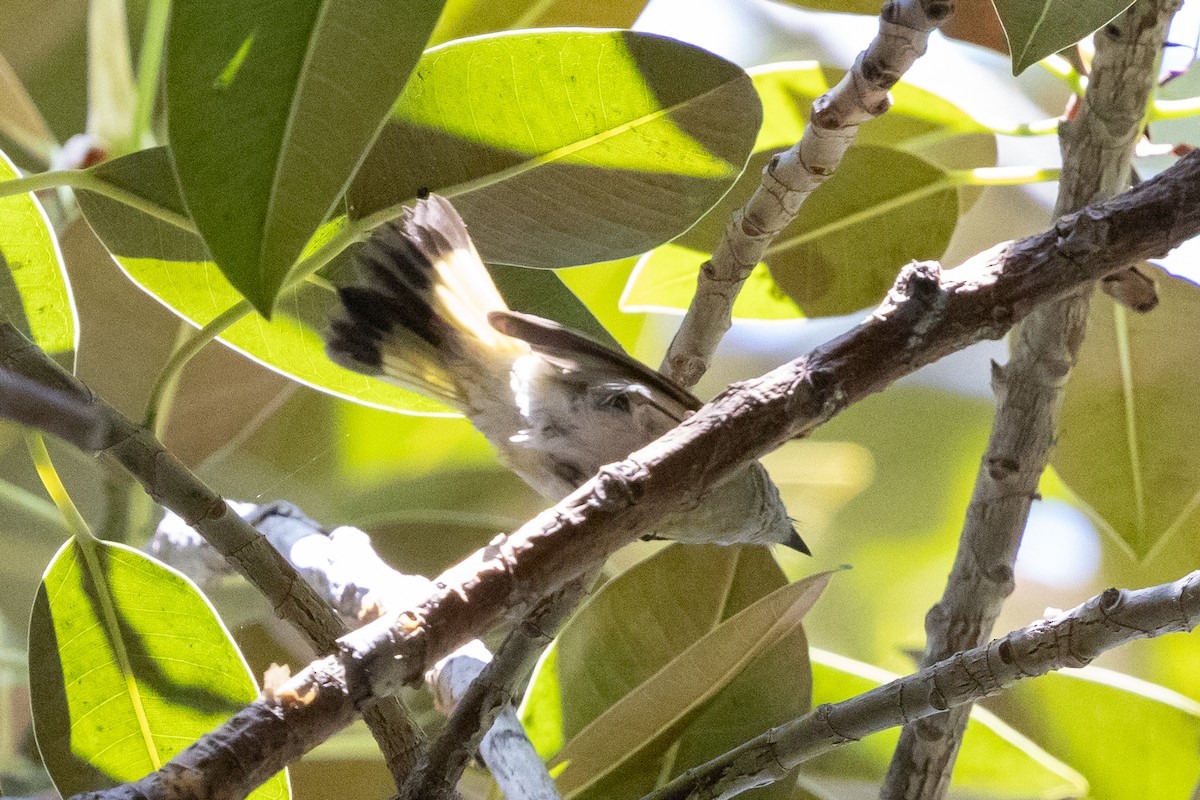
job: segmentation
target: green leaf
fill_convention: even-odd
[[[596,263],[640,253],[683,232],[724,195],[744,167],[762,114],[749,78],[739,67],[698,48],[659,36],[623,31],[557,30],[484,37],[444,45],[425,54],[348,194],[352,217],[394,213],[425,189],[450,197],[466,221],[483,258],[488,262],[547,268]]]
[[[203,244],[197,235],[86,189],[77,193],[81,209],[122,270],[137,284],[184,319],[203,326],[242,299],[208,257]],[[270,322],[253,313],[228,329],[219,339],[234,349],[272,369],[316,389],[363,404],[412,414],[450,414],[438,403],[398,387],[341,368],[327,359],[319,332],[328,324],[328,313],[335,301],[333,284],[319,278],[284,292]],[[611,345],[615,344],[582,303],[550,271],[492,267],[499,288],[513,309],[553,318]],[[165,148],[143,151],[93,167],[91,173],[109,184],[135,194],[151,207],[186,218],[186,211],[171,175]],[[321,272],[330,279],[339,279],[349,267],[349,253],[344,253]],[[305,251],[310,252],[330,237],[344,217],[323,227]]]
[[[31,193],[0,198],[0,313],[48,353],[63,358],[72,358],[78,342],[75,306],[54,233],[36,197]],[[0,181],[21,177],[15,166],[0,152]]]
[[[71,541],[65,543],[48,567],[36,597],[30,624],[30,689],[38,747],[46,766],[62,796],[106,788],[143,777],[256,697],[256,684],[237,648],[206,600],[184,576],[121,544]],[[250,795],[259,800],[289,796],[286,773],[280,773]],[[94,548],[91,558],[83,549]]]
[[[508,30],[563,26],[593,28],[630,28],[648,2],[646,0],[609,0],[599,3],[589,0],[448,0],[431,38],[431,44],[439,44],[455,39]]]
[[[830,573],[821,573],[779,588],[723,621],[598,716],[568,742],[554,760],[566,766],[556,779],[559,789],[565,796],[579,795],[592,788],[663,739],[741,673],[752,661],[795,631],[828,582]],[[695,735],[689,743],[689,764],[697,763],[695,750],[710,750],[712,742],[698,742]],[[771,725],[748,720],[752,727],[765,731]],[[612,796],[608,791],[597,793],[601,796]]]
[[[1085,38],[1113,19],[1132,4],[1131,0],[1093,0],[1083,3],[1072,0],[993,0],[1006,34],[1012,56],[1013,74],[1017,75],[1040,60]]]
[[[1141,267],[1157,281],[1161,305],[1149,314],[1130,314],[1104,294],[1096,292],[1092,301],[1088,332],[1064,400],[1060,433],[1051,463],[1080,501],[1089,506],[1095,520],[1134,556],[1146,560],[1157,544],[1183,530],[1192,536],[1200,527],[1195,511],[1200,502],[1200,442],[1183,433],[1194,426],[1194,410],[1200,402],[1200,379],[1194,367],[1200,340],[1194,322],[1200,315],[1200,286],[1146,265]]]
[[[1165,688],[1119,673],[1092,666],[1079,670],[1065,670],[1020,683],[984,703],[1047,750],[1080,771],[1090,783],[1090,800],[1122,800],[1135,797],[1190,798],[1200,767],[1200,756],[1195,745],[1200,738],[1200,704]]]
[[[891,286],[900,268],[911,260],[938,259],[946,249],[958,221],[958,202],[954,180],[949,174],[932,163],[902,151],[870,146],[857,146],[847,152],[833,177],[811,194],[794,221],[768,248],[765,259],[774,281],[809,316],[826,316],[847,313],[878,303]]]
[[[488,270],[503,298],[510,307],[529,313],[555,320],[616,350],[622,350],[621,346],[571,290],[550,270],[537,270],[490,263]]]
[[[768,551],[758,547],[730,548],[672,545],[608,582],[568,623],[538,665],[522,706],[522,719],[540,753],[571,761],[562,777],[564,791],[581,783],[591,784],[585,796],[641,795],[661,776],[680,772],[730,737],[744,739],[779,721],[778,714],[791,712],[793,702],[807,702],[808,684],[803,633],[797,626],[766,648],[761,635],[772,626],[751,624],[758,613],[746,610],[774,591],[802,595],[811,584],[788,584]],[[578,738],[608,740],[604,730],[637,705],[664,710],[661,720],[639,720],[635,736],[627,727],[600,747],[611,759]],[[736,629],[741,632],[741,652],[727,652],[729,664],[718,657],[723,639]],[[739,676],[727,674],[730,662],[749,662]],[[740,714],[725,716],[722,710],[744,700]],[[751,615],[730,626],[723,624],[743,611]],[[775,686],[790,699],[784,703],[774,694]],[[756,658],[742,659],[753,649],[764,651]],[[696,682],[695,692],[683,690],[688,682]],[[726,721],[716,726],[714,713]]]
[[[877,302],[907,259],[940,257],[961,214],[975,194],[956,187],[948,170],[995,164],[995,141],[986,128],[956,106],[929,92],[901,83],[893,87],[894,107],[886,114],[863,125],[853,147],[833,179],[809,198],[797,220],[786,228],[769,251],[766,263],[757,265],[734,303],[734,319],[792,319],[804,316],[847,313]],[[621,307],[628,311],[686,310],[695,291],[697,271],[719,241],[732,214],[755,191],[768,160],[800,139],[813,101],[838,81],[842,73],[811,62],[784,62],[752,70],[755,87],[763,101],[764,120],[751,161],[735,188],[691,230],[672,242],[655,249],[640,260],[622,298]],[[909,191],[930,193],[889,213],[879,206]],[[801,244],[797,241],[828,222],[833,227],[829,234]],[[845,214],[863,214],[863,221],[843,227]],[[871,172],[865,185],[860,183],[866,170]]]
[[[198,236],[93,192],[78,191],[78,201],[88,221],[123,271],[138,285],[184,319],[200,327],[242,300],[212,261]],[[305,282],[281,295],[273,320],[268,321],[253,312],[222,334],[221,341],[259,363],[309,386],[352,401],[410,413],[449,413],[442,405],[395,386],[338,367],[325,356],[323,342],[317,331],[324,330],[334,298],[334,290],[327,282]],[[164,148],[135,153],[91,168],[97,177],[146,199],[150,204],[180,215],[187,214],[171,173]],[[329,266],[330,273],[346,266],[344,258]]]
[[[176,172],[193,219],[227,279],[267,317],[293,263],[340,198],[417,61],[440,12],[444,0],[341,2],[337,0],[301,0],[285,4],[231,0],[174,3],[167,45],[166,88],[169,136]]]
[[[950,797],[1029,798],[1063,798],[1087,796],[1088,782],[1068,765],[1059,761],[987,711],[976,708],[972,712],[953,775]],[[899,736],[898,728],[878,733],[809,761],[801,766],[802,783],[854,781],[871,782],[877,787],[883,779]],[[812,649],[813,704],[838,702],[860,694],[899,676],[873,666],[818,649]],[[1030,680],[1022,685],[1038,683]],[[1038,705],[1038,714],[1045,708]]]

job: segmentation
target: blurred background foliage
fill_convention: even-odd
[[[924,648],[923,616],[942,591],[991,421],[988,360],[1004,358],[1004,344],[985,342],[849,409],[806,441],[792,442],[764,460],[816,556],[730,567],[753,587],[723,605],[717,623],[780,585],[823,570],[838,570],[805,619],[801,637],[818,649],[811,688],[818,701],[839,699],[913,667],[913,653]],[[184,373],[165,433],[166,444],[224,496],[247,501],[291,500],[323,524],[362,526],[385,558],[400,570],[432,575],[543,509],[545,503],[497,463],[488,444],[462,419],[412,416],[357,405],[296,383],[215,344],[195,358]],[[1110,585],[1139,586],[1173,580],[1196,565],[1200,544],[1191,440],[1198,376],[1190,359],[1195,285],[1163,274],[1165,306],[1132,326],[1145,414],[1138,418],[1142,456],[1162,466],[1134,490],[1130,477],[1111,302],[1101,299],[1080,378],[1066,415],[1073,434],[1042,486],[1018,564],[1017,588],[997,624],[997,632],[1021,626],[1052,608],[1068,608]],[[988,718],[971,727],[956,791],[1004,797],[1182,797],[1195,781],[1195,741],[1200,729],[1200,646],[1192,636],[1138,642],[1102,658],[1101,665],[1129,677],[1056,676],[1000,698],[989,707],[1015,730]],[[1037,66],[1012,79],[1005,55],[937,37],[896,95],[927,93],[916,119],[933,107],[952,110],[957,144],[928,137],[918,122],[905,129],[902,113],[882,119],[875,144],[941,175],[971,167],[1053,168],[1058,164],[1055,137],[992,136],[1006,123],[1055,117],[1068,101],[1069,86]],[[79,316],[78,376],[132,418],[140,418],[156,378],[181,333],[179,319],[126,278],[82,218],[57,229]],[[824,89],[824,71],[844,70],[875,31],[876,19],[799,9],[848,4],[735,0],[657,0],[613,5],[634,27],[691,41],[747,68],[784,62],[816,62],[805,75],[821,84],[794,93],[809,100]],[[35,771],[16,765],[29,748],[25,669],[26,625],[43,572],[65,537],[50,505],[32,501],[0,508],[0,760],[6,793],[45,786]],[[649,256],[557,271],[559,276],[624,348],[652,365],[661,358],[689,289],[670,269],[684,247],[703,248],[733,203],[732,195],[685,237]],[[0,0],[0,52],[26,87],[58,142],[87,126],[86,4],[61,0]],[[760,373],[845,329],[860,316],[802,319],[866,307],[891,282],[890,272],[828,305],[787,298],[764,271],[750,285],[757,302],[732,329],[699,393],[706,398],[731,381]],[[947,267],[1001,240],[1045,229],[1054,185],[961,185],[946,187],[949,228],[920,227],[923,209],[888,221],[900,233],[919,226],[923,244],[905,257],[941,257]],[[356,728],[302,760],[291,776],[300,795],[388,792],[388,779],[365,732]],[[213,598],[257,675],[273,660],[303,663],[307,651],[240,586],[229,586]],[[868,796],[887,747],[868,743],[836,762],[818,762],[780,797]],[[108,502],[125,484],[70,447],[50,445],[74,501],[103,536]],[[504,12],[521,4],[492,3],[493,20],[464,0],[452,3],[433,41],[521,24],[593,23],[569,3],[543,20]],[[758,79],[768,121],[739,190],[753,184],[766,155],[798,132],[806,106],[779,104]],[[677,720],[673,749],[655,744],[629,756],[639,775],[662,773],[664,757],[681,769],[717,745],[685,735],[698,727],[694,716]],[[0,477],[36,498],[42,493],[17,429],[0,424]],[[641,565],[672,557],[657,544],[638,544],[615,556],[606,569],[607,591],[628,593]],[[961,2],[954,34],[993,48],[1002,47],[989,5]],[[668,585],[692,617],[711,589],[694,566],[674,568],[698,582],[690,593]],[[1194,119],[1155,122],[1159,140],[1197,141]],[[835,244],[826,257],[852,262],[877,245],[866,232],[855,247]],[[1187,3],[1172,41],[1191,44],[1198,4]],[[1005,778],[977,772],[1006,748],[1017,753]],[[136,46],[147,10],[144,1],[129,0],[129,35]],[[869,175],[888,156],[864,149],[846,164]],[[757,665],[760,692],[797,663]],[[603,601],[600,593],[587,608],[615,602],[617,621],[652,601]],[[729,709],[744,688],[731,683],[705,708]],[[1180,98],[1194,95],[1195,70],[1167,88]],[[423,694],[408,697],[424,723],[437,724]],[[47,166],[3,142],[19,166],[34,170]],[[471,773],[465,786],[482,797],[490,788],[482,774]],[[693,630],[664,660],[717,627]],[[1134,741],[1150,730],[1171,731],[1134,751]],[[541,665],[538,680],[569,681]],[[1174,256],[1165,267],[1184,272],[1188,263]],[[1111,759],[1124,760],[1127,773],[1113,774]]]

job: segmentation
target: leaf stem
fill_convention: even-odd
[[[1054,54],[1041,60],[1038,64],[1045,69],[1052,75],[1058,78],[1068,85],[1075,94],[1081,96],[1085,94],[1087,85],[1087,78],[1079,73],[1066,59],[1059,55]]]
[[[160,206],[131,192],[104,181],[89,170],[62,170],[34,174],[11,180],[0,182],[0,197],[8,196],[64,186],[94,192],[136,209],[153,217],[193,233],[198,233],[193,222],[186,216]]]
[[[134,145],[138,147],[145,146],[148,139],[153,140],[152,118],[158,90],[170,5],[170,0],[149,0],[138,65],[136,106],[134,113],[132,137]]]
[[[1039,136],[1057,134],[1061,117],[1050,117],[1038,120],[1028,121],[989,120],[983,123],[989,128],[990,132],[997,135],[1014,136]]]
[[[1200,97],[1192,97],[1176,100],[1156,99],[1151,102],[1148,118],[1150,121],[1180,119],[1200,115]]]
[[[95,543],[96,538],[70,497],[53,464],[41,433],[28,429],[25,433],[26,445],[40,479],[63,519],[67,528],[79,543]]]
[[[1061,172],[1060,168],[1043,168],[1024,166],[1008,166],[1004,167],[985,167],[951,172],[950,177],[955,186],[1009,186],[1060,180]]]

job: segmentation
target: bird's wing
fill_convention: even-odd
[[[536,351],[567,368],[592,374],[602,372],[621,382],[643,386],[653,394],[664,411],[680,421],[703,405],[701,401],[685,389],[658,372],[628,356],[548,319],[508,310],[489,311],[488,319],[492,326],[505,335],[525,341]]]

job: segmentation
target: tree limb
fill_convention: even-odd
[[[944,594],[926,616],[927,649],[921,663],[925,667],[987,641],[1005,598],[1013,591],[1014,564],[1032,501],[1056,440],[1063,397],[1085,333],[1092,290],[1090,285],[1068,297],[1039,308],[1020,324],[1012,338],[1012,357],[1006,366],[993,365],[992,383],[999,402],[989,442],[981,464],[956,557]],[[1142,134],[1144,114],[1156,82],[1156,68],[1169,24],[1181,0],[1146,0],[1135,5],[1099,33],[1089,86],[1076,115],[1060,127],[1065,160],[1056,210],[1062,215],[1095,200],[1113,197],[1128,185],[1134,146]],[[883,800],[939,800],[947,794],[954,763],[971,712],[969,704],[904,727],[881,792]]]
[[[762,181],[746,204],[735,212],[711,258],[698,271],[696,293],[659,369],[685,387],[694,386],[706,372],[716,347],[731,324],[732,307],[742,286],[778,234],[795,219],[807,197],[832,176],[854,139],[861,124],[885,113],[891,105],[889,90],[925,51],[931,33],[948,20],[954,8],[952,0],[890,0],[881,6],[879,33],[836,86],[814,101],[811,116],[799,142],[773,158],[763,170]]]
[[[530,800],[557,800],[558,792],[510,704],[516,678],[529,658],[547,644],[583,595],[586,581],[576,581],[565,590],[546,599],[512,630],[493,658],[486,660],[466,652],[471,643],[439,662],[427,677],[427,682],[434,687],[438,705],[449,710],[450,717],[441,736],[433,742],[401,792],[400,800],[432,800],[449,797],[471,756],[477,749],[506,797]]]
[[[22,376],[92,409],[104,437],[89,450],[113,459],[139,480],[153,499],[171,510],[197,530],[267,598],[275,612],[298,628],[320,653],[334,650],[337,638],[349,631],[334,612],[297,574],[295,570],[252,526],[231,510],[224,500],[191,472],[149,432],[129,420],[52,360],[8,322],[0,322],[0,369]],[[402,784],[415,762],[421,736],[398,700],[391,698],[369,704],[363,713],[384,753],[398,786]]]
[[[1200,155],[1200,150],[1124,195],[1065,218],[1047,232],[993,248],[943,275],[933,263],[907,266],[882,304],[859,326],[759,378],[735,384],[675,429],[623,461],[606,467],[580,489],[509,536],[501,536],[437,578],[429,596],[408,610],[379,619],[339,640],[346,685],[322,690],[319,680],[305,683],[334,698],[340,709],[418,681],[435,662],[491,626],[509,610],[530,604],[577,579],[622,545],[632,541],[661,515],[692,502],[747,463],[794,437],[807,434],[849,405],[947,354],[985,338],[998,338],[1040,303],[1060,298],[1118,269],[1157,255],[1200,233]],[[332,656],[314,664],[298,676],[343,674]],[[231,747],[229,725],[208,735]]]
[[[574,590],[543,603],[513,629],[494,658],[481,641],[472,640],[437,664],[425,678],[439,706],[451,719],[404,783],[401,796],[419,798],[454,797],[456,784],[472,755],[478,750],[506,797],[557,798],[552,782],[510,704],[514,683],[527,661],[548,642],[582,595],[582,584],[574,584]],[[291,503],[280,501],[258,506],[247,503],[230,503],[236,513],[256,528],[352,628],[389,610],[402,610],[425,595],[433,584],[423,576],[398,573],[379,558],[365,532],[344,526],[327,532]],[[207,588],[233,572],[231,565],[176,515],[168,513],[147,545],[146,550]]]
[[[882,730],[904,724],[999,693],[1013,683],[1059,669],[1085,666],[1104,652],[1137,639],[1156,637],[1168,633],[1190,631],[1200,623],[1200,570],[1177,581],[1139,590],[1109,589],[1072,610],[1032,624],[982,646],[955,655],[918,672],[839,703],[821,705],[808,714],[776,728],[707,763],[688,771],[642,800],[718,800],[782,779],[797,765],[837,747]]]

